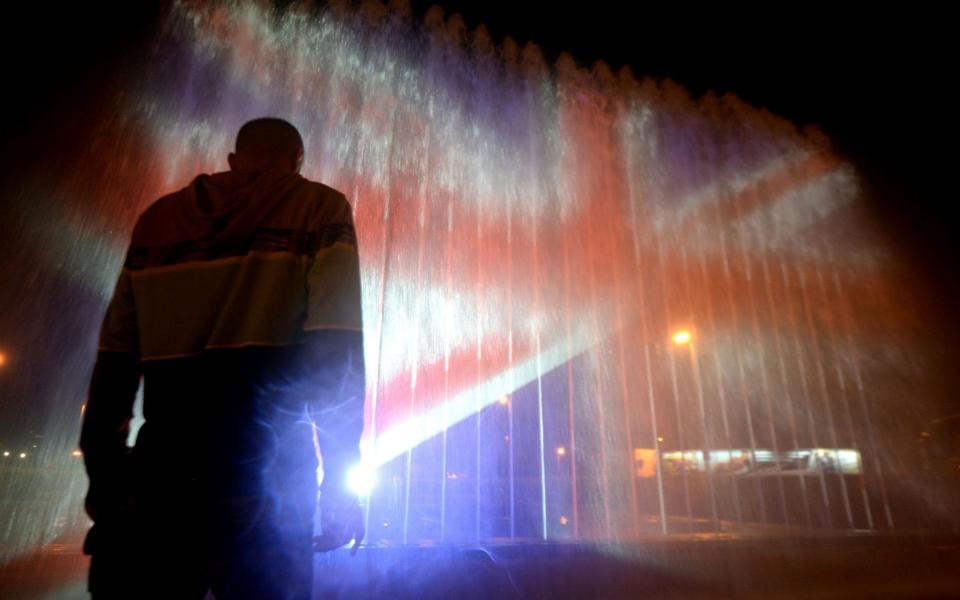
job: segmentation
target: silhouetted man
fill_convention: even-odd
[[[358,462],[363,416],[364,377],[358,256],[350,206],[342,193],[299,176],[304,147],[298,131],[286,121],[266,117],[243,125],[228,160],[231,171],[196,177],[188,187],[158,200],[140,216],[103,325],[80,439],[90,483],[85,507],[95,523],[84,546],[91,558],[90,588],[95,597],[203,598],[209,588],[219,598],[310,598],[312,586],[313,518],[317,503],[317,446],[321,454],[324,475],[320,498],[325,550],[364,536],[358,501],[346,488],[346,471]],[[144,422],[132,450],[126,445],[134,400],[142,376],[144,385]]]

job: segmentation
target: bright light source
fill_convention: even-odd
[[[4,451],[3,454],[4,457],[8,457],[10,456],[10,452],[8,451]]]
[[[79,450],[75,450],[72,452],[72,456],[76,457],[80,457],[82,456],[82,452]]]
[[[511,392],[536,379],[539,373],[547,372],[559,366],[589,347],[588,338],[583,331],[576,330],[572,340],[562,339],[547,349],[491,377],[474,387],[465,390],[431,408],[424,413],[390,425],[378,433],[375,439],[371,440],[365,459],[372,467],[382,466],[433,436],[472,416],[485,407],[499,402],[505,396],[510,407]],[[478,404],[478,397],[483,400]]]
[[[25,453],[20,453],[19,456],[20,459],[26,458],[27,454]]]
[[[557,447],[556,452],[558,456],[563,456],[566,454],[566,450],[564,446],[561,446]]]
[[[0,352],[0,367],[2,367],[6,362],[6,357],[4,353]]]
[[[354,493],[362,497],[368,496],[371,492],[376,482],[375,472],[366,465],[361,464],[354,467],[347,473],[347,484],[349,489]]]
[[[568,517],[564,516],[561,516],[560,519],[560,524],[563,525],[567,525],[569,521]]]
[[[498,398],[497,402],[501,405],[505,406],[505,405],[509,404],[509,397],[505,395],[503,395]]]
[[[682,329],[677,331],[672,335],[672,339],[675,344],[680,345],[684,345],[689,344],[692,340],[692,335],[690,331],[686,329]]]

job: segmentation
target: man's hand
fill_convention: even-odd
[[[324,506],[321,501],[321,535],[314,537],[314,552],[327,552],[341,547],[353,540],[351,548],[351,555],[355,555],[365,535],[364,518],[363,511],[357,502],[344,501],[345,502]]]
[[[84,500],[85,511],[91,520],[95,522],[106,519],[110,520],[119,518],[126,514],[136,506],[136,500],[129,490],[129,485],[126,479],[126,473],[118,473],[114,480],[91,482]]]

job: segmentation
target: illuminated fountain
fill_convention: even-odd
[[[239,125],[253,117],[276,114],[298,125],[306,141],[305,175],[341,189],[353,203],[361,248],[368,382],[365,460],[377,470],[378,483],[367,503],[371,543],[466,543],[495,540],[624,540],[674,533],[893,528],[899,520],[889,490],[907,427],[898,396],[922,375],[903,366],[912,333],[901,321],[891,253],[867,223],[854,170],[832,153],[825,139],[730,97],[691,100],[680,87],[612,72],[603,64],[584,70],[566,56],[549,66],[535,46],[495,45],[481,27],[473,31],[434,8],[418,28],[399,6],[274,14],[260,5],[237,2],[211,8],[183,3],[171,8],[153,59],[104,117],[89,151],[87,179],[63,184],[84,191],[72,205],[44,204],[55,224],[32,238],[52,260],[73,260],[69,248],[84,248],[83,267],[69,272],[71,290],[104,307],[137,211],[200,172],[221,171]],[[56,427],[73,435],[73,417],[57,416]],[[93,344],[77,345],[75,356],[87,356]],[[83,368],[69,389],[83,389]]]

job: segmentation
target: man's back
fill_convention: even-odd
[[[178,547],[190,550],[186,579],[173,586],[185,597],[209,584],[224,597],[309,596],[310,540],[316,497],[316,438],[323,452],[325,469],[324,496],[345,497],[343,470],[359,458],[357,444],[362,427],[363,373],[359,276],[356,241],[349,205],[342,194],[324,185],[308,181],[288,169],[258,168],[199,176],[189,186],[154,203],[138,220],[124,267],[105,318],[81,442],[92,483],[87,505],[100,529],[100,566],[117,546],[138,546],[124,530],[134,531],[146,541],[151,560],[176,570]],[[131,454],[121,440],[141,373],[144,386],[144,424]],[[99,572],[145,571],[126,563]],[[93,547],[92,586],[96,587],[97,548]]]
[[[135,230],[125,269],[136,308],[141,359],[147,361],[187,358],[211,349],[232,349],[253,346],[288,346],[302,342],[304,332],[325,327],[361,330],[358,281],[337,276],[354,266],[356,243],[349,206],[343,195],[324,185],[310,182],[295,174],[269,171],[240,173],[230,172],[198,177],[188,188],[160,199],[142,215]],[[128,349],[135,341],[126,337],[134,328],[117,327],[117,334],[101,341]],[[316,255],[322,250],[322,263],[313,268]],[[305,297],[309,277],[311,298]]]

